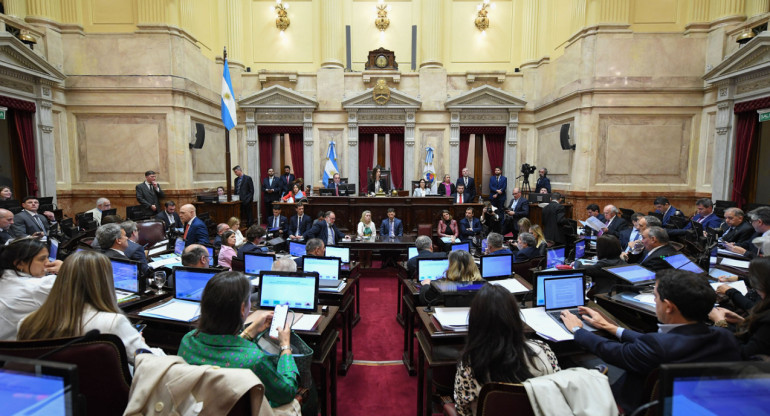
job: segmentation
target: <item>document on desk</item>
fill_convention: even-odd
[[[511,293],[515,294],[526,293],[530,291],[516,279],[507,279],[494,281],[489,282],[489,283],[501,286],[509,290]]]
[[[742,295],[746,295],[748,290],[744,281],[737,281],[733,282],[715,282],[711,283],[711,285],[715,291],[719,285],[725,284],[739,291]]]
[[[436,307],[433,317],[436,319],[443,329],[452,331],[467,330],[468,324],[468,316],[470,308],[468,307]]]
[[[741,260],[729,258],[723,258],[720,264],[720,265],[725,266],[748,270],[749,265],[749,261],[747,260]]]
[[[558,342],[570,340],[574,339],[574,336],[559,325],[546,313],[544,307],[537,307],[535,308],[531,308],[521,309],[521,316],[525,323],[544,339]]]
[[[340,281],[340,282],[337,286],[329,287],[319,287],[319,291],[322,292],[327,292],[338,293],[343,291],[343,290],[346,286],[346,282],[344,281]]]
[[[176,299],[172,299],[169,301],[156,307],[141,312],[137,315],[172,320],[187,322],[191,322],[199,318],[200,314],[200,305],[198,302],[194,302]]]
[[[293,323],[291,327],[292,330],[299,330],[310,331],[316,326],[320,319],[322,315],[314,314],[303,314],[300,318]]]
[[[636,300],[642,303],[651,305],[655,305],[655,298],[653,293],[641,293],[633,297]]]
[[[159,245],[152,248],[150,249],[148,253],[150,257],[152,257],[158,254],[168,250],[167,245]]]
[[[154,261],[148,264],[149,267],[154,269],[166,266],[170,267],[175,264],[181,265],[181,259],[176,256],[165,258],[160,260]]]

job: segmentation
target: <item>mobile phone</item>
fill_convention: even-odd
[[[278,338],[278,334],[279,330],[284,328],[286,324],[288,313],[288,304],[283,304],[281,305],[276,305],[269,333],[270,338]]]
[[[133,326],[135,327],[137,331],[141,333],[146,327],[148,325],[144,324],[137,324]]]

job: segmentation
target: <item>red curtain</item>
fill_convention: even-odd
[[[470,133],[461,132],[460,136],[459,151],[460,151],[459,158],[459,165],[458,178],[462,177],[462,171],[467,165],[467,161],[469,149],[470,139]]]
[[[403,176],[404,166],[404,134],[390,134],[390,161],[392,181],[394,189],[411,189],[409,188],[404,188],[404,180]]]
[[[36,173],[36,165],[35,148],[33,128],[34,117],[34,113],[29,111],[19,110],[12,110],[15,129],[20,145],[22,162],[27,179],[28,195],[37,195],[38,187]]]
[[[751,154],[756,150],[756,133],[758,121],[758,117],[756,111],[747,111],[736,114],[737,124],[734,175],[732,194],[732,200],[738,203],[739,206],[743,206],[747,201],[744,193],[747,180]]]
[[[290,133],[290,152],[293,169],[296,178],[304,178],[304,167],[303,150],[304,146],[303,133]],[[306,179],[304,183],[308,184]]]
[[[361,133],[359,129],[359,164],[359,188],[362,192],[366,192],[368,182],[367,173],[367,169],[371,168],[372,161],[374,153],[374,133]]]
[[[262,179],[267,177],[267,170],[272,167],[272,156],[273,151],[272,147],[273,135],[272,133],[264,133],[260,130],[258,133],[259,156],[259,182],[260,184]]]
[[[489,160],[492,171],[497,167],[503,168],[503,158],[505,134],[495,133],[487,133],[485,136],[485,141]]]

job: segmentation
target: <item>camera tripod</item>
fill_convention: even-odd
[[[523,175],[523,174],[519,176],[515,179],[523,178],[523,179],[521,187],[521,192],[527,194],[531,193],[531,188],[529,180],[529,175]]]

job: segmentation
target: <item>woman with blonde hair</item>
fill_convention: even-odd
[[[63,264],[47,299],[40,308],[23,319],[19,326],[17,340],[33,340],[81,336],[91,330],[96,329],[103,333],[115,334],[123,340],[129,362],[133,363],[136,351],[142,349],[150,349],[143,340],[141,335],[121,312],[116,301],[112,267],[110,261],[104,254],[95,251],[87,250],[70,255]],[[164,355],[161,349],[152,349],[156,354]]]
[[[536,224],[532,224],[530,228],[530,233],[534,235],[536,239],[536,246],[541,256],[545,256],[547,249],[547,241],[540,226]]]
[[[449,266],[446,272],[445,277],[438,280],[446,280],[456,282],[463,282],[467,283],[484,281],[479,270],[470,253],[464,250],[457,250],[449,253]],[[427,279],[421,282],[420,293],[420,304],[425,305],[433,302],[442,295],[430,285],[431,280]]]
[[[227,222],[227,224],[231,230],[235,233],[235,248],[239,247],[245,243],[246,241],[243,235],[240,230],[241,219],[235,217],[231,217]]]
[[[531,225],[532,225],[529,219],[525,217],[522,217],[517,223],[518,227],[518,231],[519,233],[526,232],[530,232]]]
[[[357,236],[366,241],[373,241],[376,237],[376,233],[377,226],[371,219],[371,212],[368,210],[364,210],[362,214],[361,219],[357,227]],[[371,267],[371,259],[372,253],[369,249],[364,251],[359,251],[359,259],[363,267]]]

